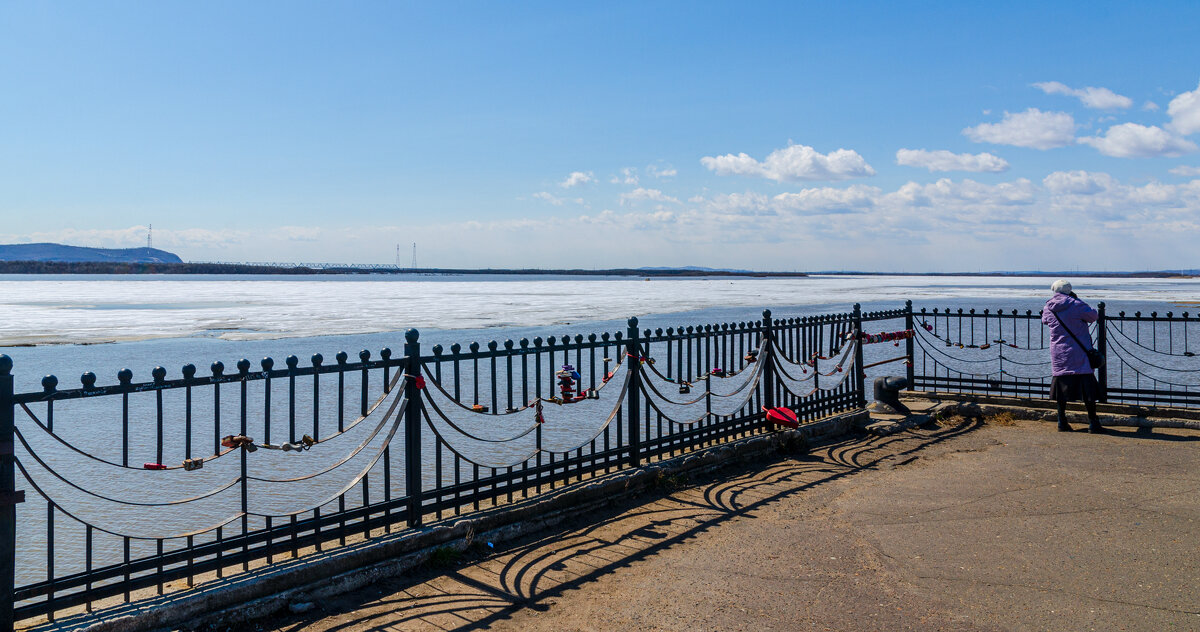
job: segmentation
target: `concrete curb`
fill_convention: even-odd
[[[1057,421],[1057,414],[1054,402],[1049,400],[1023,400],[1011,398],[932,392],[905,392],[902,397],[912,400],[921,400],[939,402],[937,410],[967,416],[983,416],[1006,412],[1019,419],[1047,421]],[[1113,404],[1097,404],[1097,414],[1102,426],[1180,428],[1200,430],[1200,411],[1169,408],[1151,408]],[[1079,417],[1084,411],[1082,404],[1070,404],[1068,410],[1072,423],[1087,422]]]
[[[466,549],[473,541],[506,542],[542,531],[602,507],[613,505],[658,486],[664,476],[700,474],[779,452],[803,443],[812,444],[847,434],[869,422],[869,413],[859,409],[790,430],[755,436],[631,470],[618,472],[517,502],[358,543],[204,585],[200,587],[88,614],[66,617],[25,629],[31,632],[82,630],[89,632],[136,632],[183,627],[190,629],[249,622],[289,609],[289,605],[316,601],[364,587],[382,579],[399,576],[425,563],[438,548]]]

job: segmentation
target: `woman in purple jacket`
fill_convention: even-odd
[[[1091,339],[1088,324],[1098,321],[1098,312],[1076,296],[1069,281],[1059,279],[1052,284],[1051,289],[1054,293],[1043,308],[1041,319],[1049,328],[1052,372],[1051,395],[1057,402],[1058,431],[1069,432],[1071,428],[1066,421],[1066,402],[1082,399],[1087,411],[1089,422],[1088,433],[1100,434],[1105,432],[1098,420],[1096,408],[1099,387],[1083,345],[1091,345]]]

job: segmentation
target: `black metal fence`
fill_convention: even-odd
[[[636,317],[625,332],[526,339],[422,350],[416,330],[407,331],[403,354],[359,352],[356,363],[343,351],[330,362],[317,353],[302,367],[299,359],[239,361],[232,372],[215,362],[204,376],[189,364],[173,379],[159,366],[147,382],[135,382],[129,369],[118,372],[116,385],[97,386],[98,376],[84,372],[77,388],[61,389],[57,377],[46,376],[41,392],[13,393],[12,360],[0,355],[0,631],[9,632],[17,621],[72,614],[165,592],[443,518],[528,497],[544,490],[770,430],[764,410],[786,405],[804,422],[865,406],[863,349],[856,335],[865,322],[911,319],[911,309],[862,313],[856,304],[854,312],[778,320],[764,312],[764,320],[639,331]]]
[[[1036,311],[922,309],[914,314],[915,332],[910,382],[916,390],[1046,399],[1051,378],[1049,360],[1049,334]],[[1200,407],[1200,320],[1190,313],[1107,313],[1105,303],[1097,304],[1098,320],[1091,328],[1094,347],[1106,356],[1106,364],[1097,371],[1103,402],[1145,406]]]

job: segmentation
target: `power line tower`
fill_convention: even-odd
[[[417,268],[417,246],[416,242],[413,242],[412,258],[410,268],[415,269]]]
[[[147,249],[153,249],[152,240],[152,224],[148,226],[147,239]]]

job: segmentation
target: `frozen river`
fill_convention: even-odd
[[[638,316],[646,328],[754,319],[767,307],[780,317],[846,310],[857,301],[867,309],[896,308],[909,298],[919,307],[1036,308],[1047,298],[1050,279],[1037,277],[823,276],[796,278],[736,278],[656,279],[601,277],[462,276],[125,276],[50,276],[4,275],[0,277],[0,350],[17,361],[18,388],[35,388],[41,376],[52,372],[64,376],[64,387],[76,381],[71,376],[90,369],[110,383],[119,367],[133,368],[136,379],[145,379],[153,365],[161,364],[174,374],[188,361],[203,366],[218,358],[231,367],[237,358],[312,354],[403,347],[399,332],[415,326],[426,344],[496,339],[623,329],[625,317]],[[1082,299],[1133,309],[1185,310],[1200,304],[1200,279],[1078,278],[1074,283]]]

